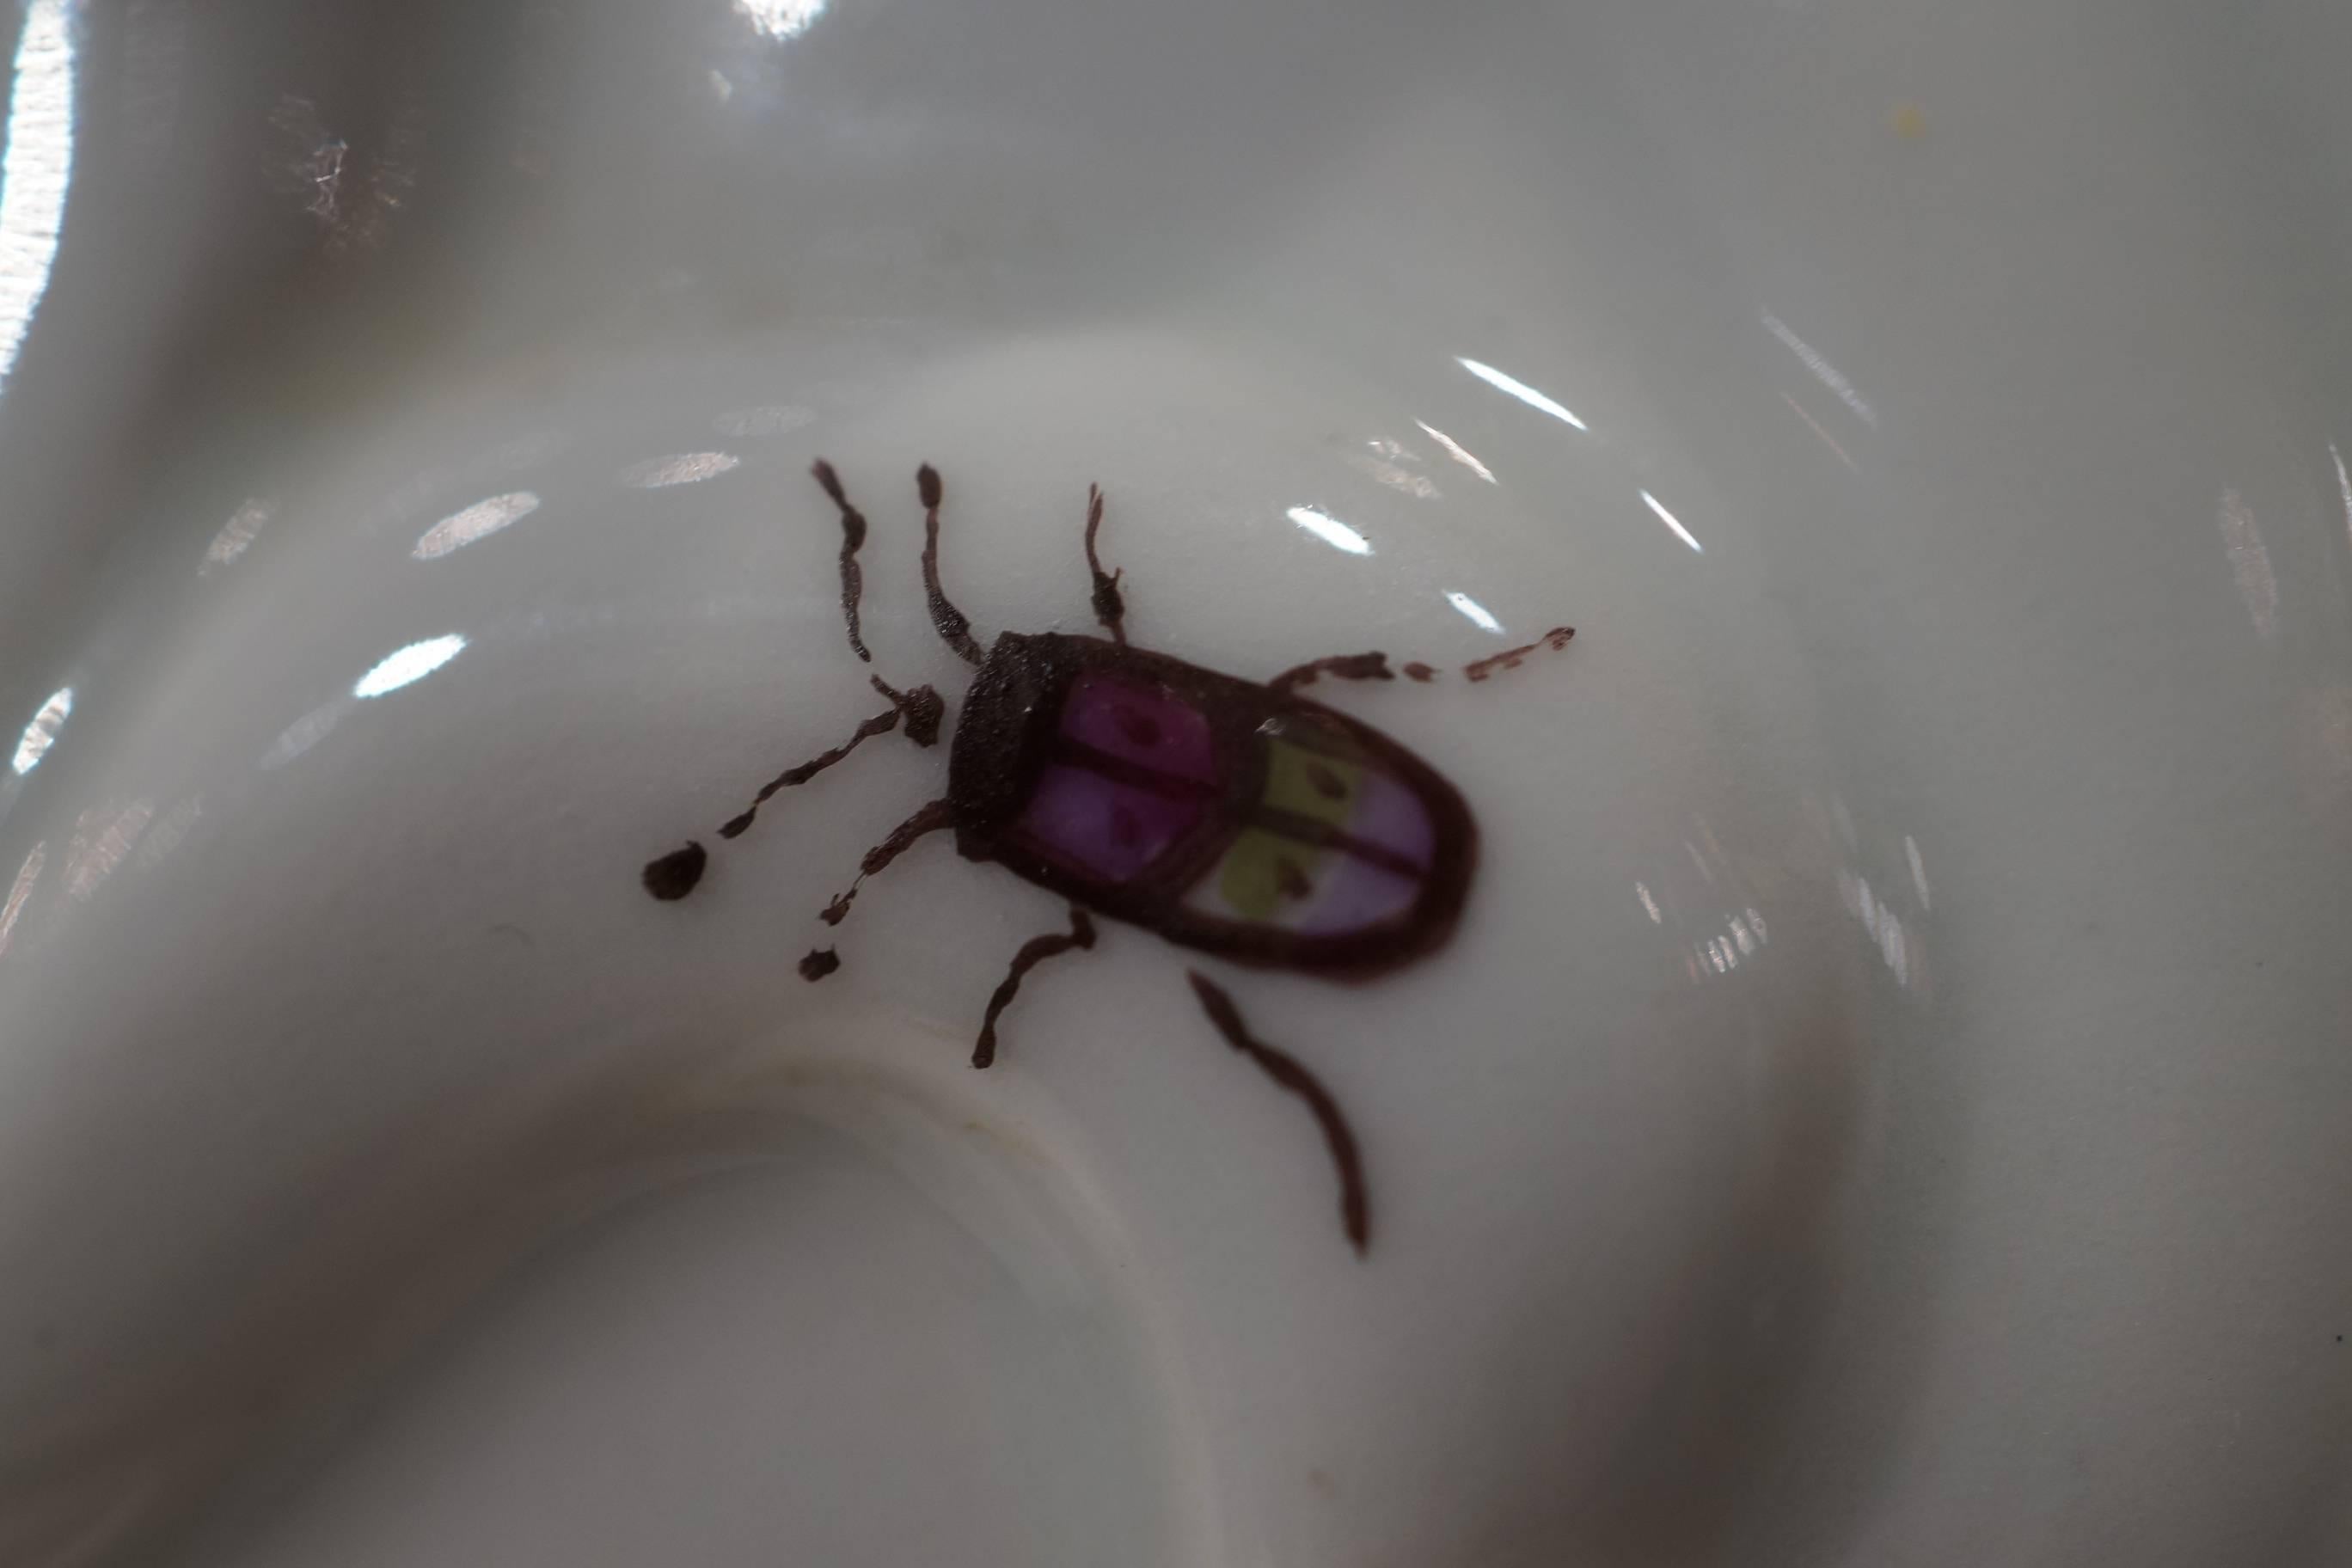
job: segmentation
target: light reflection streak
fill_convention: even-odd
[[[15,59],[4,155],[0,155],[0,385],[9,377],[49,280],[59,242],[74,153],[73,46],[66,0],[34,0],[25,12]]]
[[[249,497],[237,507],[208,544],[200,575],[232,563],[241,557],[272,519],[275,506],[262,498]]]
[[[780,42],[794,38],[806,31],[825,10],[829,0],[734,0],[734,10],[765,37]]]
[[[1356,530],[1318,510],[1302,506],[1289,508],[1286,514],[1296,525],[1345,552],[1360,555],[1371,554],[1371,546],[1369,541]]]
[[[353,686],[352,696],[362,699],[376,698],[411,684],[448,664],[467,644],[463,635],[451,634],[413,643],[393,652],[366,672]]]
[[[1720,976],[1739,970],[1744,960],[1753,959],[1764,942],[1760,921],[1750,909],[1746,921],[1738,913],[1727,918],[1728,935],[1708,937],[1685,952],[1685,963],[1693,981],[1705,979],[1710,972]]]
[[[1932,910],[1932,899],[1922,856],[1915,837],[1906,834],[1904,841],[1907,861],[1922,910]]]
[[[359,531],[372,534],[380,529],[398,525],[404,526],[453,479],[453,475],[440,467],[428,467],[415,473],[389,491],[362,519]]]
[[[779,435],[801,428],[814,422],[815,416],[813,410],[796,405],[772,405],[731,410],[715,416],[712,426],[723,434],[738,437]]]
[[[2275,637],[2278,631],[2279,588],[2273,570],[2252,510],[2233,489],[2224,490],[2220,504],[2219,523],[2233,575],[2259,637],[2267,641]]]
[[[2348,538],[2352,538],[2352,472],[2347,472],[2346,461],[2335,443],[2329,442],[2328,448],[2336,471]]]
[[[1695,814],[1694,818],[1707,852],[1715,863],[1724,866],[1727,873],[1737,877],[1737,868],[1714,833],[1708,819],[1702,814]]]
[[[153,824],[137,847],[137,862],[142,869],[152,869],[176,848],[202,815],[201,796],[191,796],[180,802]]]
[[[1722,922],[1721,931],[1693,939],[1678,928],[1678,940],[1689,978],[1696,983],[1713,976],[1730,975],[1758,958],[1770,940],[1765,918],[1753,905],[1715,917]],[[1636,879],[1633,888],[1643,913],[1654,925],[1666,926],[1665,912],[1646,881]],[[1684,847],[1695,868],[1711,883],[1716,880],[1699,847],[1685,839]],[[1849,889],[1846,895],[1851,908],[1852,894]]]
[[[421,535],[411,552],[413,558],[421,561],[437,559],[501,530],[539,509],[541,499],[534,492],[523,490],[489,497],[441,519]]]
[[[741,458],[725,452],[680,453],[646,459],[623,468],[616,477],[617,483],[628,488],[649,489],[700,482],[739,468]]]
[[[46,841],[36,843],[18,870],[5,905],[0,905],[0,955],[7,951],[16,926],[35,888],[45,863],[47,848]]]
[[[1485,464],[1444,432],[1423,421],[1415,420],[1417,426],[1435,440],[1450,458],[1470,469],[1484,481],[1493,485],[1497,482],[1495,475]]]
[[[1924,955],[1918,936],[1906,926],[1890,904],[1872,889],[1866,879],[1842,867],[1837,874],[1841,899],[1848,911],[1856,918],[1883,963],[1902,988],[1925,995],[1927,977],[1922,973],[1921,961]]]
[[[341,179],[350,151],[349,142],[328,132],[311,100],[291,93],[283,95],[269,117],[270,124],[299,149],[295,161],[283,172],[294,190],[303,193],[303,209],[331,231],[341,214]]]
[[[1672,513],[1653,495],[1645,489],[1639,492],[1641,499],[1656,516],[1679,538],[1695,552],[1703,552],[1703,546]]]
[[[2307,756],[2330,805],[2340,793],[2343,780],[2352,777],[2352,687],[2339,685],[2319,689],[2309,693],[2304,704],[2303,726]]]
[[[315,101],[299,94],[287,93],[269,114],[268,122],[293,147],[292,158],[279,171],[280,188],[301,196],[303,210],[317,221],[329,254],[381,246],[395,216],[406,204],[418,178],[417,157],[422,143],[421,102],[411,93],[397,99],[389,122],[375,140],[373,153],[355,150],[351,141],[329,129]]]
[[[1859,468],[1836,440],[1794,397],[1784,390],[1779,394],[1783,400],[1830,448],[1838,458],[1852,471],[1859,473]]]
[[[572,446],[574,438],[570,432],[560,429],[543,429],[515,437],[491,449],[471,470],[478,473],[485,468],[514,471],[539,466],[561,455]]]
[[[23,731],[12,761],[12,770],[18,775],[26,774],[41,762],[54,742],[57,733],[73,709],[74,690],[68,686],[53,693],[43,704]]]
[[[340,698],[298,718],[280,733],[260,758],[257,765],[266,771],[281,767],[312,748],[337,726],[354,704],[352,698]]]
[[[94,835],[78,832],[68,859],[65,886],[68,895],[77,901],[87,901],[97,888],[126,859],[153,814],[153,803],[142,799],[131,804]],[[100,812],[86,814],[84,822],[93,826]]]
[[[1494,367],[1465,357],[1457,357],[1456,363],[1475,376],[1511,396],[1581,431],[1589,429],[1585,422],[1569,409],[1540,391]]]
[[[1480,604],[1466,594],[1457,590],[1450,590],[1444,595],[1449,603],[1460,613],[1481,629],[1491,634],[1501,635],[1505,629],[1503,624]]]
[[[1875,428],[1878,417],[1870,405],[1863,399],[1846,377],[1809,344],[1800,338],[1771,312],[1762,312],[1761,321],[1768,331],[1791,351],[1819,380],[1834,393],[1864,425]]]
[[[1433,482],[1424,476],[1413,473],[1381,456],[1361,453],[1350,453],[1347,459],[1349,464],[1380,483],[1418,500],[1442,500],[1442,494]],[[1386,446],[1393,447],[1393,443],[1375,443],[1375,447]]]

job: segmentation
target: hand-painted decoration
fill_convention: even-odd
[[[965,858],[995,864],[1071,901],[1069,930],[1029,940],[987,1005],[971,1060],[985,1068],[998,1052],[998,1024],[1026,973],[1046,959],[1097,945],[1091,911],[1240,964],[1341,978],[1366,978],[1434,952],[1455,929],[1475,868],[1478,834],[1461,794],[1427,762],[1360,721],[1298,694],[1317,679],[1393,679],[1384,653],[1317,658],[1259,684],[1129,645],[1120,572],[1104,572],[1097,552],[1104,498],[1092,489],[1083,534],[1094,616],[1108,637],[1004,633],[984,650],[940,584],[940,476],[924,465],[917,485],[926,514],[922,568],[931,621],[945,642],[978,669],[952,736],[947,794],[925,805],[864,856],[856,879],[818,916],[837,927],[864,883],[927,835],[950,827]],[[1360,1253],[1370,1242],[1369,1203],[1356,1140],[1335,1098],[1298,1059],[1252,1037],[1224,989],[1192,970],[1193,994],[1220,1036],[1313,1112],[1338,1167],[1343,1231]],[[891,706],[860,724],[846,741],[772,779],[718,835],[740,837],[772,797],[842,762],[860,742],[899,728],[920,747],[940,740],[946,704],[928,685],[902,692],[875,676],[870,684]],[[857,555],[868,528],[828,462],[813,472],[841,518],[841,601],[852,651],[870,664],[857,618],[863,583]],[[642,883],[656,900],[679,900],[698,886],[709,861],[703,845],[691,842],[644,867]],[[1535,643],[1465,668],[1474,683],[1567,643],[1574,631],[1559,626]],[[841,966],[832,948],[811,952],[799,969],[813,983]],[[1416,661],[1404,673],[1425,683],[1438,672]]]

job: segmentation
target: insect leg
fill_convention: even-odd
[[[971,634],[969,620],[948,599],[940,584],[938,569],[939,510],[942,498],[942,484],[937,470],[926,463],[918,468],[919,493],[926,510],[926,543],[922,557],[922,567],[930,616],[939,634],[960,656],[977,667],[984,662],[984,654]]]
[[[1084,909],[1070,907],[1070,933],[1049,932],[1032,938],[1018,950],[1004,978],[989,1000],[971,1063],[976,1068],[985,1068],[993,1062],[997,1044],[996,1026],[998,1019],[1017,994],[1023,977],[1040,962],[1075,949],[1092,950],[1097,938],[1097,930]]]
[[[1509,649],[1464,667],[1464,675],[1473,682],[1483,682],[1497,670],[1507,670],[1518,668],[1527,655],[1547,648],[1555,652],[1564,649],[1575,634],[1573,626],[1554,627],[1535,642]],[[1425,675],[1415,679],[1427,679]]]
[[[1388,668],[1386,654],[1375,651],[1360,654],[1326,658],[1299,665],[1276,676],[1267,683],[1272,690],[1286,693],[1311,683],[1323,674],[1351,680],[1392,679],[1395,673]]]
[[[1118,585],[1124,569],[1105,574],[1097,552],[1097,538],[1103,517],[1104,502],[1100,487],[1090,485],[1084,540],[1085,552],[1091,578],[1091,605],[1096,620],[1106,628],[1118,646],[1127,646],[1128,639],[1124,627],[1124,602]]]
[[[949,801],[943,798],[927,804],[865,854],[861,861],[859,872],[848,889],[835,897],[819,915],[829,925],[840,924],[864,880],[879,872],[924,835],[952,825],[953,812]]]
[[[1230,995],[1197,971],[1187,970],[1188,980],[1209,1019],[1231,1047],[1252,1060],[1281,1088],[1304,1100],[1317,1120],[1328,1145],[1339,1179],[1341,1219],[1345,1234],[1360,1256],[1367,1250],[1369,1237],[1369,1201],[1356,1138],[1337,1101],[1315,1075],[1294,1057],[1251,1036]]]
[[[868,525],[862,513],[850,503],[831,463],[819,458],[813,466],[812,474],[839,510],[844,537],[839,557],[842,604],[850,647],[863,663],[872,661],[860,635],[859,603],[862,591],[862,573],[856,555],[865,540]]]

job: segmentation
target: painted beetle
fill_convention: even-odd
[[[1084,534],[1095,618],[1109,637],[1004,633],[984,652],[940,586],[938,565],[941,479],[928,464],[917,472],[926,532],[922,566],[930,617],[941,638],[977,669],[951,741],[947,794],[925,805],[864,856],[856,879],[819,917],[838,926],[862,884],[925,835],[951,826],[963,857],[995,864],[1071,901],[1070,929],[1025,942],[987,1005],[971,1061],[980,1068],[994,1060],[997,1023],[1027,973],[1045,959],[1096,943],[1091,910],[1238,963],[1346,978],[1366,977],[1427,955],[1447,941],[1460,915],[1475,862],[1476,827],[1458,791],[1418,755],[1361,721],[1297,693],[1315,679],[1393,679],[1383,653],[1315,659],[1261,685],[1128,645],[1119,572],[1105,573],[1097,553],[1103,495],[1091,489]],[[1335,1100],[1303,1063],[1250,1035],[1228,993],[1197,971],[1187,972],[1197,998],[1222,1037],[1313,1110],[1339,1169],[1342,1227],[1359,1253],[1369,1245],[1369,1206],[1355,1138]],[[902,692],[871,677],[891,708],[861,724],[847,742],[777,776],[718,832],[731,839],[750,828],[762,803],[842,761],[863,741],[900,727],[922,747],[938,742],[945,703],[928,685]],[[860,550],[868,527],[828,462],[817,461],[812,472],[841,516],[841,601],[852,651],[871,663],[859,626]],[[699,883],[709,858],[693,841],[644,867],[642,884],[658,900],[682,900]],[[1465,667],[1473,682],[1568,642],[1574,630],[1559,626],[1538,640]],[[801,973],[814,983],[840,967],[830,947],[802,959]],[[1414,662],[1403,673],[1425,683],[1437,672]]]

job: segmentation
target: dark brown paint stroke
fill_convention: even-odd
[[[1106,574],[1097,556],[1097,541],[1104,512],[1104,498],[1098,486],[1090,485],[1083,543],[1091,578],[1091,607],[1096,620],[1109,632],[1115,643],[1124,647],[1129,643],[1124,626],[1125,605],[1118,585],[1124,569]]]
[[[1277,807],[1259,805],[1245,814],[1251,825],[1314,847],[1349,854],[1378,868],[1409,879],[1426,876],[1429,868],[1387,845],[1356,836],[1327,822]]]
[[[845,916],[863,881],[882,870],[924,835],[952,825],[953,809],[945,798],[929,802],[897,827],[882,841],[868,850],[861,860],[859,873],[849,889],[835,897],[819,915],[827,925],[837,925]]]
[[[690,841],[682,847],[647,862],[641,873],[642,883],[651,897],[663,901],[675,901],[688,896],[699,882],[708,863],[707,851],[697,842]]]
[[[1092,771],[1109,780],[1164,798],[1175,800],[1205,800],[1223,793],[1215,784],[1158,769],[1142,763],[1109,752],[1064,734],[1056,734],[1051,753],[1055,760]]]
[[[1198,971],[1187,969],[1187,976],[1205,1013],[1228,1044],[1259,1066],[1277,1085],[1307,1102],[1324,1135],[1339,1178],[1342,1228],[1360,1257],[1367,1252],[1369,1241],[1369,1201],[1357,1140],[1336,1100],[1309,1069],[1290,1055],[1252,1037],[1230,995]]]
[[[1266,683],[1269,689],[1278,693],[1288,693],[1311,683],[1323,675],[1348,679],[1393,679],[1393,673],[1387,666],[1387,657],[1383,652],[1374,651],[1356,655],[1338,656],[1310,661],[1281,673]]]
[[[1505,651],[1465,666],[1463,672],[1472,683],[1486,680],[1496,669],[1509,670],[1519,668],[1526,656],[1548,647],[1552,651],[1560,651],[1575,635],[1574,627],[1558,626],[1548,632],[1535,642]]]
[[[861,661],[871,662],[871,656],[860,635],[859,604],[862,594],[862,573],[856,555],[865,541],[868,527],[863,514],[850,503],[831,463],[820,458],[812,466],[812,474],[839,510],[844,537],[839,556],[842,603],[849,644]]]
[[[1092,950],[1097,941],[1097,929],[1085,910],[1074,905],[1069,910],[1071,930],[1068,933],[1050,932],[1032,938],[1018,950],[1006,975],[994,991],[987,1005],[971,1059],[974,1068],[985,1068],[994,1061],[997,1045],[996,1025],[1002,1014],[1015,997],[1024,976],[1044,960],[1075,950]]]
[[[935,468],[925,463],[918,470],[919,495],[926,510],[926,540],[921,563],[929,615],[940,636],[961,657],[976,667],[984,663],[984,653],[971,634],[969,620],[947,597],[940,584],[938,561],[940,524],[939,511],[943,497],[942,482]]]
[[[919,685],[906,692],[898,691],[877,675],[868,677],[873,688],[895,705],[905,720],[907,738],[917,745],[929,748],[940,739],[945,710],[944,701],[935,689],[928,685]]]
[[[717,829],[720,837],[730,840],[739,837],[752,825],[760,806],[782,790],[802,784],[846,758],[864,740],[890,731],[899,724],[901,711],[896,707],[861,722],[849,740],[776,776],[758,791],[749,807]]]

